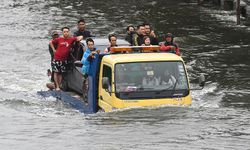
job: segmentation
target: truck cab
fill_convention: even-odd
[[[164,53],[154,52],[152,53],[136,53],[116,54],[112,54],[103,56],[100,66],[98,94],[98,104],[100,108],[107,112],[117,109],[132,107],[161,106],[159,105],[181,105],[183,106],[191,104],[191,98],[189,84],[187,75],[184,63],[181,57],[174,54],[168,53]]]

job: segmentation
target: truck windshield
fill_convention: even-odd
[[[162,98],[179,97],[183,97],[189,94],[189,90],[187,78],[183,62],[179,61],[167,61],[165,62],[147,62],[125,63],[120,63],[115,65],[115,90],[117,98],[126,99],[139,99]]]

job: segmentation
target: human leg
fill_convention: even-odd
[[[55,88],[56,90],[60,90],[60,85],[59,87],[60,84],[60,80],[59,82],[60,78],[59,80],[60,76],[60,74],[58,72],[54,72],[54,76]]]
[[[58,78],[59,86],[61,85],[62,79],[62,74],[58,74]]]
[[[54,78],[55,88],[56,90],[60,90],[60,84],[61,76],[60,78],[61,74],[61,62],[56,60],[53,60],[52,63],[52,70],[54,73]]]

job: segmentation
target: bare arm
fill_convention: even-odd
[[[83,38],[83,36],[77,36],[77,41],[81,41]]]
[[[55,54],[56,50],[52,42],[52,39],[49,43],[51,48],[52,48],[52,49]]]

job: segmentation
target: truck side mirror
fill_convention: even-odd
[[[103,77],[102,80],[102,85],[103,89],[106,89],[104,90],[109,91],[110,84],[109,79],[108,77]]]
[[[203,88],[205,85],[205,77],[203,73],[201,73],[199,77],[199,86]]]

